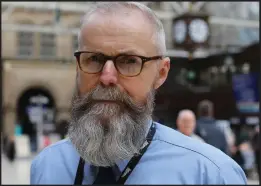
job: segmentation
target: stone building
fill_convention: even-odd
[[[70,119],[68,113],[72,94],[75,84],[75,61],[73,57],[73,53],[77,48],[77,35],[81,17],[92,2],[76,2],[72,3],[68,2],[2,2],[2,49],[3,79],[3,116],[4,132],[10,135],[14,133],[15,124],[27,125],[23,121],[24,114],[31,113],[33,120],[46,123],[49,127],[55,129],[52,125],[58,121]],[[168,55],[187,57],[186,52],[172,49],[172,18],[194,6],[195,11],[206,10],[211,10],[211,14],[216,11],[212,9],[217,5],[210,3],[197,2],[192,6],[187,2],[182,3],[172,2],[143,2],[154,9],[162,21],[166,32],[166,40],[168,51]],[[242,22],[233,20],[229,22],[224,19],[213,18],[211,24],[216,31],[211,37],[214,42],[221,42],[220,44],[214,43],[213,46],[222,46],[222,41],[220,38],[220,33],[227,32],[220,24],[231,25],[236,28]],[[229,37],[222,40],[226,42],[231,38],[230,44],[237,40],[232,32]],[[251,24],[249,23],[248,27],[256,27],[256,22]],[[198,55],[207,55],[206,51]],[[41,113],[45,113],[43,117]]]
[[[50,9],[39,10],[35,8],[14,7],[12,11],[4,21],[7,27],[11,25],[15,29],[10,29],[6,31],[2,31],[2,51],[3,73],[3,115],[4,131],[9,134],[13,134],[15,124],[18,123],[24,125],[22,118],[25,113],[28,106],[41,104],[46,107],[45,111],[47,113],[47,122],[49,125],[62,119],[67,120],[69,107],[75,79],[75,61],[73,58],[73,53],[77,48],[77,31],[64,33],[55,32],[54,23],[55,25],[55,12]],[[83,13],[77,12],[65,12],[61,12],[59,24],[66,29],[71,30],[78,27],[80,18]],[[42,29],[45,31],[38,31],[26,26],[29,25],[34,26],[38,29]],[[37,109],[31,114],[37,116]]]

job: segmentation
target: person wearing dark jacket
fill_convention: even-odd
[[[14,136],[10,136],[9,138],[8,136],[8,140],[6,150],[6,155],[9,161],[12,162],[15,160],[16,154],[15,141]]]
[[[36,124],[32,122],[27,114],[25,114],[23,120],[23,121],[25,124],[23,128],[23,130],[24,134],[28,135],[29,139],[29,143],[31,152],[37,152],[38,148],[37,142],[38,143],[37,137],[37,133]]]
[[[235,146],[234,145],[235,150],[231,157],[239,164],[245,173],[248,178],[248,172],[245,166],[246,162],[246,158],[245,160],[243,153],[244,149],[247,145],[249,140],[248,135],[244,132],[246,131],[241,131],[239,135],[237,136]]]
[[[257,166],[259,178],[260,178],[260,174],[261,170],[259,169],[261,169],[260,164],[260,139],[259,134],[260,130],[258,125],[256,128],[256,129],[255,133],[252,139],[252,143],[253,149],[255,153],[255,158]]]
[[[216,121],[213,116],[213,103],[207,100],[204,100],[199,103],[198,108],[198,116],[197,125],[195,130],[195,134],[196,134],[202,138],[205,142],[219,149],[225,153],[227,154],[228,146],[225,136],[225,135],[216,124]]]

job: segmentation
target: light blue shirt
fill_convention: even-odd
[[[155,124],[156,132],[152,142],[147,150],[128,178],[125,184],[247,184],[247,180],[245,174],[238,164],[222,152],[214,147],[186,136],[172,129],[157,123]],[[65,139],[44,149],[32,162],[31,171],[31,184],[74,184],[74,182],[80,157],[70,140]],[[84,169],[84,177],[83,184],[93,184],[94,181],[97,174],[97,170],[88,164],[86,162]],[[129,160],[117,162],[117,168],[113,170],[117,177],[119,177]]]

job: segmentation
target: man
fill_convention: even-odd
[[[224,134],[226,139],[227,145],[228,146],[227,153],[230,157],[231,156],[235,149],[234,146],[235,148],[235,144],[236,138],[235,140],[235,135],[232,129],[231,129],[229,121],[223,120],[216,120],[217,124],[216,124],[221,130]]]
[[[178,115],[177,120],[177,127],[178,131],[179,131],[184,134],[184,135],[189,136],[202,142],[204,142],[204,140],[198,136],[199,135],[194,134],[194,130],[196,125],[196,118],[194,113],[190,110],[181,110]]]
[[[15,140],[15,136],[9,136],[7,146],[6,155],[8,159],[10,162],[14,162],[16,157],[16,151]]]
[[[260,163],[260,136],[259,138],[260,128],[258,124],[255,128],[255,132],[252,139],[252,146],[255,153],[255,159],[257,167],[258,174],[259,176],[259,180],[260,178],[260,170],[261,172],[260,168],[261,170]]]
[[[29,144],[31,152],[32,153],[36,153],[38,149],[38,143],[36,123],[32,122],[28,115],[29,114],[25,114],[23,118],[23,122],[26,124],[23,126],[23,133],[27,135],[28,135],[29,139]]]
[[[228,151],[228,146],[225,135],[221,130],[216,124],[216,121],[213,116],[214,112],[213,103],[212,103],[208,100],[204,100],[199,103],[198,110],[198,114],[199,118],[197,121],[197,125],[195,133],[201,137],[205,142],[219,149],[225,153],[229,152]]]
[[[79,52],[75,53],[77,64],[76,88],[72,103],[71,118],[68,131],[68,139],[63,140],[43,150],[33,161],[31,169],[31,184],[111,184],[115,183],[128,184],[227,184],[231,183],[240,184],[246,184],[246,178],[241,168],[226,155],[212,147],[202,143],[198,143],[171,129],[151,120],[153,109],[155,92],[166,80],[170,66],[170,59],[162,55],[166,52],[164,29],[160,21],[150,9],[140,3],[126,2],[107,2],[95,4],[84,17],[79,35]]]

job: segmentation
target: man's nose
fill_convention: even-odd
[[[117,69],[115,67],[114,63],[110,60],[106,62],[101,73],[100,79],[101,83],[105,86],[111,86],[116,84],[118,80],[118,76]]]

